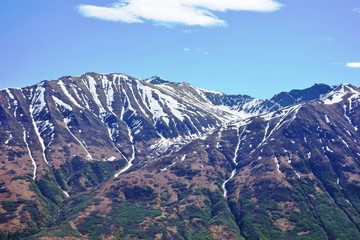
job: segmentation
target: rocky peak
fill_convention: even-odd
[[[161,77],[157,76],[153,76],[144,80],[147,82],[155,85],[159,84],[170,83],[172,82],[166,80]]]
[[[321,97],[321,101],[325,103],[323,104],[330,105],[341,102],[344,100],[351,98],[357,97],[357,99],[360,95],[360,91],[358,87],[353,86],[350,84],[342,84],[338,86],[335,86],[329,93],[325,94]]]
[[[332,89],[331,87],[325,84],[316,84],[311,87],[301,90],[292,90],[289,92],[282,92],[278,94],[271,98],[271,100],[283,107],[307,101],[317,100],[323,95],[329,93]]]

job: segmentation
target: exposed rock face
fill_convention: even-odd
[[[360,88],[346,84],[335,87],[319,84],[307,89],[281,93],[268,100],[261,100],[242,95],[232,96],[193,87],[185,83],[172,83],[156,77],[143,81],[121,74],[101,74],[90,73],[77,77],[66,77],[53,81],[45,81],[37,85],[20,89],[0,90],[0,228],[1,236],[16,239],[31,236],[41,239],[66,237],[70,239],[111,239],[117,237],[143,239],[360,239],[360,134],[358,130],[360,123]]]

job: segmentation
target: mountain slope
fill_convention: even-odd
[[[322,95],[328,94],[333,89],[329,86],[324,84],[316,84],[309,88],[302,90],[293,90],[289,92],[282,92],[276,95],[269,100],[255,99],[249,96],[245,95],[226,95],[222,93],[216,93],[218,92],[204,90],[204,97],[215,105],[220,106],[225,106],[242,113],[247,117],[277,110],[281,108],[296,104],[320,99]]]
[[[119,236],[146,239],[203,239],[207,237],[218,239],[360,239],[359,163],[360,119],[359,113],[360,95],[359,88],[346,84],[336,87],[317,85],[307,89],[278,94],[269,100],[257,100],[245,95],[232,96],[193,87],[185,83],[172,83],[156,77],[143,81],[121,74],[101,74],[90,73],[77,77],[67,77],[20,89],[0,90],[0,131],[1,187],[0,196],[2,203],[0,229],[4,237],[19,238],[37,233],[36,238],[53,238],[66,236],[70,239],[95,239]]]

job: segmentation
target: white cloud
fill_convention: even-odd
[[[347,62],[345,66],[351,68],[360,68],[360,62],[349,62],[348,64]]]
[[[128,23],[143,22],[142,20],[138,18],[134,15],[126,11],[122,11],[114,6],[114,7],[107,8],[109,7],[102,7],[90,5],[80,5],[78,8],[80,13],[84,16],[87,17],[92,17],[110,21],[119,21]]]
[[[184,49],[182,50],[187,52],[191,50],[188,48],[182,48]]]
[[[82,5],[78,6],[78,10],[83,16],[97,18],[103,20],[124,22],[125,23],[139,23],[147,21],[168,25],[169,24],[196,25],[203,26],[219,26],[226,25],[225,21],[218,18],[213,12],[240,11],[247,11],[270,12],[275,11],[280,9],[282,5],[274,0],[120,0],[109,7],[96,6],[94,5]]]
[[[354,7],[353,12],[360,13],[360,7],[356,8],[355,9]]]

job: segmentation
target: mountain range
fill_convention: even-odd
[[[306,89],[280,93],[268,100],[256,99],[246,95],[229,95],[192,86],[187,83],[173,83],[156,76],[142,80],[123,74],[107,74],[87,73],[77,77],[68,76],[18,89],[12,88],[0,90],[0,239],[302,239],[360,239],[360,88],[349,84],[334,86],[317,84]]]

